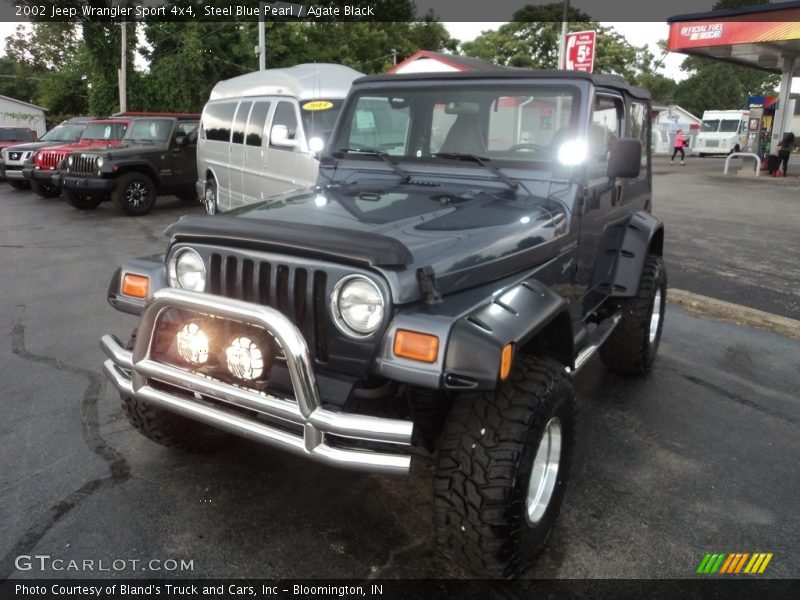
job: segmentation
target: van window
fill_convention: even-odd
[[[717,132],[719,127],[720,121],[718,120],[703,120],[701,124],[701,132]]]
[[[262,136],[270,104],[269,102],[255,102],[251,111],[246,131],[246,145],[260,147],[262,144]]]
[[[231,133],[231,125],[236,107],[236,103],[221,103],[208,105],[202,118],[202,138],[207,140],[229,142]]]
[[[721,121],[719,131],[722,132],[729,132],[727,133],[737,132],[740,122],[739,120],[732,120],[726,119]]]
[[[273,127],[277,125],[283,125],[287,127],[289,140],[293,140],[297,138],[297,129],[298,125],[297,118],[294,107],[291,103],[283,101],[278,103],[275,112],[272,123]],[[281,149],[280,147],[277,147],[270,144],[270,147]]]
[[[239,106],[233,123],[232,132],[232,143],[237,144],[244,144],[245,131],[247,119],[252,103],[250,102],[242,102]]]

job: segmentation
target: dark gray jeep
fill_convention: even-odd
[[[116,309],[142,316],[136,333],[127,345],[108,335],[101,342],[109,358],[103,368],[120,392],[130,423],[153,441],[190,451],[208,451],[228,442],[233,433],[339,467],[394,474],[408,473],[412,445],[435,456],[434,511],[437,535],[446,552],[481,575],[512,577],[521,575],[547,543],[561,507],[575,442],[575,402],[571,378],[597,349],[607,368],[642,374],[654,363],[662,328],[666,293],[662,224],[651,216],[650,103],[648,93],[613,77],[559,71],[508,70],[488,73],[400,75],[361,78],[354,84],[322,160],[317,187],[289,193],[215,217],[184,217],[166,230],[171,239],[166,256],[131,261],[113,276],[108,299]]]

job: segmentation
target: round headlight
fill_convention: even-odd
[[[178,352],[183,359],[188,362],[195,365],[200,365],[208,362],[209,350],[209,339],[207,335],[196,322],[189,322],[181,328],[176,337],[176,343]]]
[[[174,287],[178,287],[193,291],[201,292],[205,290],[206,272],[205,266],[202,259],[197,252],[189,248],[184,248],[177,251],[172,257],[169,262],[168,269],[170,284]]]
[[[365,337],[376,331],[382,322],[384,314],[384,299],[377,285],[365,277],[357,276],[348,276],[339,281],[335,287],[332,295],[331,309],[336,323],[340,330],[352,337]]]
[[[225,350],[227,367],[230,373],[236,377],[243,380],[250,381],[256,380],[264,374],[265,364],[265,357],[261,347],[256,342],[245,336],[240,336],[231,340],[228,346]]]
[[[104,163],[104,161],[103,157],[98,157],[96,160],[96,165],[98,169],[102,167]]]

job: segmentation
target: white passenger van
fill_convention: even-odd
[[[746,146],[747,137],[748,111],[737,110],[704,111],[700,129],[695,142],[695,151],[701,157],[712,154],[728,154],[732,152],[738,152]]]
[[[197,149],[198,180],[195,187],[209,214],[265,199],[272,195],[314,183],[318,173],[318,155],[326,143],[352,81],[364,75],[346,66],[330,64],[301,64],[289,68],[264,70],[221,81],[211,91],[210,98],[203,111]]]

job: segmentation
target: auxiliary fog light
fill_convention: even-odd
[[[237,336],[231,340],[225,351],[227,366],[230,373],[240,379],[247,381],[254,381],[263,375],[269,359],[269,349],[263,349],[254,341],[250,338],[245,336]]]
[[[191,322],[184,325],[179,331],[176,337],[177,347],[179,353],[182,358],[188,362],[197,365],[205,364],[208,360],[209,354],[209,339],[207,335],[196,322]]]

